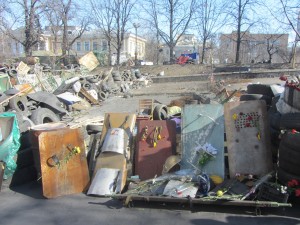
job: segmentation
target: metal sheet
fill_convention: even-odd
[[[107,132],[107,134],[104,141],[102,149],[102,152],[113,152],[121,154],[124,154],[125,150],[124,140],[125,136],[124,137],[125,133],[124,129],[120,128],[110,128]]]
[[[101,196],[110,195],[118,193],[120,193],[121,189],[121,181],[120,177],[122,177],[122,176],[119,169],[102,168],[97,171],[95,176],[91,184],[87,194],[90,195],[97,195]]]
[[[89,176],[85,152],[84,139],[83,134],[80,129],[74,129],[63,128],[47,131],[37,130],[39,131],[32,130],[32,145],[36,163],[41,174],[43,190],[43,195],[47,198],[53,198],[69,194],[79,193],[85,190],[89,183]],[[79,147],[81,153],[69,155],[73,147]],[[60,161],[60,165],[56,164],[56,162]]]
[[[225,171],[224,170],[224,126],[223,105],[217,104],[205,104],[201,105],[187,105],[183,108],[182,117],[182,154],[181,169],[194,169],[195,167],[199,169],[203,172],[209,175],[218,175],[224,178]],[[200,167],[198,162],[200,157],[199,153],[197,151],[198,146],[206,144],[206,143],[211,144],[218,152],[213,160],[209,161],[206,165],[201,168]]]
[[[270,137],[268,121],[265,102],[260,100],[255,101],[237,102],[232,102],[224,104],[225,116],[226,132],[228,152],[229,167],[230,177],[234,178],[237,173],[242,174],[251,174],[261,176],[266,174],[272,170],[272,155],[270,147]],[[248,122],[250,119],[255,121],[255,126]],[[258,131],[260,134],[260,138],[258,138]]]
[[[198,188],[197,186],[196,188],[194,183],[186,183],[182,181],[174,180],[170,180],[166,186],[164,190],[163,195],[167,196],[176,197],[186,197],[190,196],[191,198],[195,198],[196,194],[198,190]]]
[[[141,180],[151,179],[156,175],[158,176],[162,174],[163,166],[165,162],[168,157],[175,153],[176,147],[176,123],[173,121],[161,121],[157,120],[151,121],[146,121],[142,120],[138,122],[137,126],[138,128],[137,143],[135,159],[135,174],[140,176]],[[156,127],[161,127],[161,138],[157,143],[156,147],[153,147],[153,138],[154,132]],[[144,131],[147,126],[148,132],[144,140],[142,138]]]
[[[95,167],[94,174],[96,175],[97,170],[101,169],[102,168],[106,168],[117,169],[121,171],[121,175],[123,176],[120,176],[121,182],[121,192],[125,186],[127,177],[127,164],[126,159],[124,155],[118,154],[111,152],[107,152],[105,153],[101,153],[97,159]]]

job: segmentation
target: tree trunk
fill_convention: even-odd
[[[238,13],[238,17],[237,34],[237,39],[236,44],[237,42],[236,49],[236,54],[235,63],[240,63],[240,53],[241,37],[241,21],[242,17],[241,19],[242,14],[241,16],[242,5],[241,0],[239,0]]]
[[[112,54],[111,51],[112,53],[111,46],[111,41],[108,41],[108,65],[111,66],[111,60]]]
[[[205,56],[206,40],[204,37],[202,44],[202,49],[201,64],[205,63],[204,62]]]

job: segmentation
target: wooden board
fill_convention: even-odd
[[[182,156],[181,169],[192,169],[197,168],[203,172],[209,175],[220,175],[223,179],[225,174],[224,163],[224,126],[223,105],[219,104],[203,104],[199,105],[185,105],[182,112],[182,126],[181,130],[182,134]],[[207,143],[211,144],[217,151],[216,157],[209,161],[205,165],[200,167],[199,163],[200,154],[197,150],[198,146],[202,146]]]
[[[176,147],[176,123],[173,121],[158,120],[150,121],[142,120],[137,123],[138,129],[135,157],[135,174],[139,176],[141,180],[144,180],[154,178],[155,175],[159,176],[162,174],[163,166],[165,162],[168,157],[175,153]],[[153,137],[154,131],[156,127],[162,127],[161,132],[161,140],[158,140],[156,147],[153,147]],[[144,130],[147,125],[148,129],[148,133],[144,141],[142,137]]]
[[[61,129],[46,131],[32,131],[33,151],[37,151],[34,154],[38,153],[43,190],[44,197],[49,198],[54,198],[60,196],[82,192],[86,189],[89,183],[89,176],[86,157],[85,154],[84,138],[80,129],[73,129],[63,128]],[[66,160],[73,147],[80,147],[80,153],[71,155],[68,160]],[[53,157],[59,160],[60,166],[56,165]]]
[[[265,175],[272,170],[272,155],[270,147],[270,134],[265,101],[259,100],[254,100],[256,101],[234,102],[226,103],[224,106],[225,122],[228,152],[229,167],[230,177],[233,178],[237,173],[242,174],[251,174],[261,176]],[[258,136],[259,132],[260,139]]]

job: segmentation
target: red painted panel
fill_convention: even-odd
[[[176,124],[174,121],[156,120],[147,121],[143,120],[137,121],[138,132],[136,142],[135,167],[135,174],[139,176],[141,180],[144,180],[154,178],[155,175],[160,176],[162,172],[163,165],[168,157],[175,154],[176,148]],[[160,133],[161,139],[157,141],[156,148],[153,144],[155,137],[159,136],[155,135],[155,130],[158,131],[156,134]],[[149,130],[146,132],[144,131]]]

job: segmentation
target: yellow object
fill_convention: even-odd
[[[75,154],[79,154],[81,151],[79,147],[75,147],[74,150]]]
[[[235,120],[237,120],[238,116],[236,113],[234,114],[233,114],[232,118]]]
[[[153,142],[153,147],[156,147],[157,145],[157,143],[155,142]]]
[[[158,133],[157,139],[160,140],[161,139],[161,135],[159,134]]]
[[[222,197],[224,193],[223,192],[222,190],[218,190],[216,193],[216,194],[218,197]]]
[[[210,177],[215,185],[218,185],[222,183],[223,181],[223,180],[220,176],[216,175],[211,175]]]

